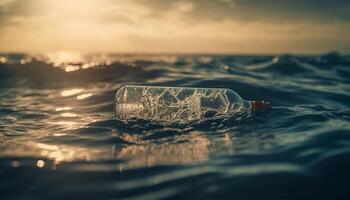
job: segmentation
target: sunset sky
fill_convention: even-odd
[[[255,53],[263,54],[274,53],[320,53],[337,50],[343,53],[350,53],[350,0],[344,0],[217,0],[175,0],[171,1],[163,0],[0,0],[0,52],[41,52],[65,50],[87,52],[144,53]]]

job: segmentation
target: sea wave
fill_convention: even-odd
[[[89,55],[62,52],[54,54],[29,55],[25,54],[0,54],[0,196],[10,199],[60,199],[64,198],[103,199],[120,198],[179,199],[226,199],[230,197],[249,199],[265,198],[276,199],[334,198],[345,199],[350,197],[347,189],[350,145],[350,98],[349,77],[350,57],[336,53],[314,56],[277,55],[265,56],[193,55]],[[125,120],[116,119],[113,112],[115,91],[124,84],[228,88],[234,90],[247,100],[263,100],[271,102],[273,109],[267,112],[234,114],[229,116],[213,116],[189,123],[161,123],[143,119]]]

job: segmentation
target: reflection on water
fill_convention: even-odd
[[[63,64],[56,68],[46,62],[28,61],[26,57],[4,55],[0,57],[0,74],[1,78],[0,90],[0,199],[136,199],[183,199],[217,199],[234,196],[240,199],[251,194],[251,199],[274,197],[284,199],[286,191],[296,191],[295,198],[305,197],[304,192],[310,195],[317,194],[323,197],[319,191],[330,191],[339,194],[339,185],[346,192],[349,173],[349,121],[350,117],[349,74],[350,58],[332,54],[322,58],[286,56],[212,56],[208,58],[195,56],[147,57],[112,56],[105,58],[95,55],[69,60],[67,55],[62,54],[56,61],[52,60],[55,65]],[[244,98],[270,100],[276,106],[271,112],[203,119],[189,124],[161,124],[150,121],[136,119],[126,121],[114,119],[114,100],[116,89],[125,83],[202,87],[222,87],[234,89]],[[67,73],[63,70],[69,65],[81,67],[78,71]],[[260,182],[265,184],[262,191]],[[104,66],[111,61],[111,66]],[[124,63],[131,62],[127,67]]]
[[[62,162],[85,161],[106,159],[107,160],[111,158],[124,161],[118,165],[118,169],[123,170],[138,167],[148,166],[149,167],[160,164],[165,165],[192,163],[208,160],[211,155],[233,154],[233,147],[232,140],[227,133],[223,137],[214,139],[207,137],[202,133],[197,132],[181,138],[182,142],[180,140],[172,143],[158,143],[144,142],[140,144],[126,145],[121,145],[117,144],[110,148],[98,148],[92,147],[90,148],[64,144],[49,144],[37,142],[23,143],[21,148],[17,149],[23,154],[23,149],[27,149],[26,154],[29,156],[39,155],[43,158],[53,161],[53,169],[56,169]],[[38,160],[37,167],[41,168],[45,166],[45,162],[42,160]],[[11,163],[13,167],[17,167],[21,164],[15,160]],[[57,137],[66,137],[69,135],[63,134],[53,134]],[[135,140],[135,138],[130,139],[131,140]]]
[[[65,71],[67,72],[71,72],[76,71],[80,69],[80,67],[76,65],[69,65],[65,67]]]
[[[61,116],[64,117],[76,117],[77,115],[73,113],[71,113],[65,112],[67,113],[62,113]]]
[[[87,94],[82,94],[77,96],[78,101],[79,100],[83,100],[84,99],[92,96],[92,93],[85,93]]]
[[[59,111],[67,111],[72,109],[72,108],[67,106],[65,107],[58,107],[54,110]]]
[[[82,54],[78,53],[79,52],[65,51],[60,51],[56,52],[48,53],[42,55],[38,55],[39,59],[45,60],[47,62],[51,63],[55,66],[62,66],[68,63],[77,63],[84,62],[85,60]]]
[[[37,167],[39,168],[43,168],[45,166],[45,162],[42,160],[38,160],[37,163]]]
[[[61,95],[65,97],[66,96],[70,96],[78,94],[84,91],[83,90],[82,88],[75,88],[73,89],[63,90],[61,93]]]
[[[181,140],[171,143],[145,143],[121,146],[115,145],[115,157],[125,161],[125,162],[118,167],[122,168],[129,168],[147,166],[152,166],[160,164],[164,165],[189,163],[198,162],[207,160],[211,154],[219,155],[224,154],[229,154],[233,153],[233,146],[232,141],[228,134],[224,134],[224,137],[212,139],[208,137],[203,133],[197,132],[193,133],[190,133],[186,136],[182,136]],[[135,138],[129,138],[129,140],[135,140]]]
[[[0,63],[6,63],[7,62],[7,58],[5,57],[0,57]]]
[[[13,146],[7,151],[2,152],[3,155],[13,155],[17,153],[12,150],[16,147],[19,155],[33,156],[34,157],[39,156],[43,159],[38,160],[36,164],[38,168],[42,168],[46,165],[44,160],[51,160],[53,170],[60,166],[64,162],[107,160],[114,159],[124,161],[116,165],[119,170],[124,170],[137,167],[160,165],[169,165],[178,164],[195,163],[208,160],[212,156],[225,155],[229,155],[234,152],[234,148],[232,139],[228,134],[224,134],[220,137],[211,138],[200,132],[189,133],[188,135],[176,136],[173,142],[155,142],[143,141],[136,136],[128,135],[124,135],[123,139],[131,141],[135,141],[134,144],[111,144],[110,148],[88,147],[84,147],[75,145],[55,143],[54,141],[49,143],[35,142],[27,142],[23,141],[19,143],[12,143]],[[59,142],[61,138],[71,138],[70,134],[60,133],[53,134]],[[14,159],[11,164],[14,168],[18,167],[22,164]],[[49,135],[53,133],[40,133],[41,135],[45,134]],[[7,144],[9,148],[12,144]],[[66,126],[66,123],[60,124]]]
[[[36,167],[41,168],[46,168],[50,164],[45,160],[51,160],[53,164],[53,170],[63,162],[107,160],[113,159],[122,161],[119,165],[119,169],[124,169],[146,166],[153,166],[159,164],[166,165],[199,162],[207,160],[213,155],[217,156],[221,154],[229,154],[233,153],[232,135],[226,134],[219,136],[212,137],[205,132],[177,129],[174,134],[166,132],[156,134],[162,134],[151,140],[143,138],[144,133],[134,133],[132,129],[126,132],[122,130],[118,130],[119,134],[114,133],[115,121],[109,122],[103,122],[107,119],[112,119],[114,91],[108,97],[106,110],[109,112],[109,116],[103,116],[101,112],[94,113],[88,111],[91,107],[91,102],[85,100],[103,95],[107,92],[113,91],[119,86],[109,85],[105,85],[101,87],[97,86],[91,87],[61,88],[58,94],[56,89],[39,90],[43,95],[36,95],[38,90],[32,89],[21,90],[26,92],[20,97],[15,96],[13,99],[17,100],[18,105],[26,105],[27,110],[23,110],[20,114],[27,114],[35,116],[40,110],[40,116],[38,113],[38,119],[33,119],[34,124],[32,130],[24,119],[16,124],[19,126],[27,126],[26,133],[14,140],[8,140],[3,144],[2,155],[19,155],[23,156],[36,157],[40,156],[41,159],[36,162]],[[22,165],[18,160],[12,160],[11,166],[15,168]],[[101,120],[102,126],[96,125]],[[9,104],[12,102],[3,102]]]
[[[62,128],[67,129],[73,129],[78,127],[74,126],[78,124],[78,122],[70,121],[51,121],[53,122],[48,122],[48,124],[56,125],[60,125]]]
[[[96,160],[104,159],[108,159],[112,157],[112,148],[108,149],[89,148],[85,147],[81,147],[73,145],[61,144],[55,144],[33,143],[29,144],[34,151],[35,152],[28,152],[29,154],[34,153],[32,154],[39,155],[48,160],[52,160],[54,165],[53,167],[57,166],[63,162],[84,161],[89,161],[93,159]],[[42,165],[44,164],[39,164]]]
[[[72,72],[77,71],[82,69],[86,69],[102,65],[109,65],[115,60],[108,56],[103,54],[99,55],[91,56],[87,56],[82,54],[78,52],[66,51],[58,51],[60,52],[55,52],[36,55],[35,54],[35,59],[36,59],[43,62],[52,64],[53,66],[62,68],[66,72]],[[28,62],[29,61],[30,62],[31,60],[25,60],[24,64]],[[1,58],[0,61],[1,63]]]
[[[83,93],[84,91],[84,89],[80,88],[75,88],[73,89],[64,90],[61,92],[61,96],[66,97],[70,96],[77,95],[76,98],[78,100],[82,100],[92,96],[94,94],[90,93]],[[63,109],[66,109],[70,107],[68,107],[64,107]],[[60,109],[62,110],[62,108]],[[81,94],[82,93],[84,94]],[[79,94],[81,95],[78,95]]]

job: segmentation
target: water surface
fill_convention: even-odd
[[[335,53],[316,56],[300,56],[282,55],[262,56],[196,55],[190,56],[178,55],[162,56],[116,55],[85,55],[69,52],[60,52],[37,55],[17,54],[1,54],[0,62],[0,199],[233,199],[350,199],[350,193],[348,189],[350,174],[350,86],[350,57]],[[204,119],[185,124],[165,124],[144,120],[123,121],[114,118],[113,106],[115,91],[124,84],[228,88],[234,90],[247,100],[263,100],[271,102],[273,109],[268,112],[239,114],[232,116]]]

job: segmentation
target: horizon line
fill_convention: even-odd
[[[350,52],[344,52],[336,50],[332,50],[319,52],[304,52],[306,53],[298,52],[268,52],[264,53],[254,52],[177,52],[173,51],[165,52],[143,52],[133,51],[135,52],[127,51],[124,52],[120,51],[95,51],[95,52],[71,50],[56,50],[54,51],[31,51],[33,52],[27,51],[0,51],[0,55],[17,54],[40,54],[55,53],[64,52],[77,53],[85,55],[89,55],[89,54],[93,55],[102,54],[112,55],[129,56],[135,55],[156,56],[179,56],[183,55],[206,56],[206,55],[223,56],[233,55],[240,56],[240,55],[245,56],[254,55],[265,56],[288,55],[299,55],[308,56],[306,55],[312,56],[332,54],[339,54],[343,56],[350,56]]]

